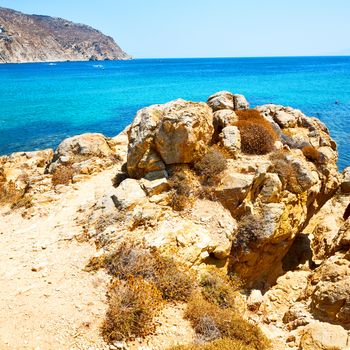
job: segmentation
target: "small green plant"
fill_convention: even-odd
[[[157,313],[162,303],[162,298],[160,293],[154,284],[146,281],[141,277],[129,277],[124,281],[116,280],[109,289],[109,293],[108,308],[105,320],[102,329],[103,336],[108,342],[145,336],[151,333],[154,329],[153,318]]]

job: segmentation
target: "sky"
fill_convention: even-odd
[[[136,58],[197,57],[239,57],[264,56],[350,55],[350,0],[186,0],[62,0],[58,1],[42,0],[0,0],[0,6],[10,8],[31,14],[46,14],[90,25],[113,37],[124,51]]]

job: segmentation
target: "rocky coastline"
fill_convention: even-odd
[[[29,15],[10,9],[0,7],[0,63],[54,62],[69,61],[88,61],[111,60],[124,60],[132,58],[124,52],[112,38],[89,26],[81,24],[74,23],[65,19],[39,15]]]
[[[337,166],[337,147],[326,126],[319,119],[306,116],[298,109],[270,104],[251,109],[244,96],[221,90],[200,103],[179,99],[165,104],[146,107],[138,111],[131,125],[116,137],[108,138],[101,134],[84,134],[65,139],[58,148],[32,152],[21,152],[0,158],[0,243],[2,250],[0,283],[6,286],[0,294],[0,309],[4,310],[5,319],[13,317],[19,326],[0,324],[0,347],[5,349],[42,347],[46,349],[54,348],[53,335],[62,349],[225,349],[217,342],[238,342],[242,349],[350,349],[350,167],[339,173]],[[255,345],[253,341],[226,335],[219,324],[211,324],[219,330],[206,339],[187,312],[194,293],[202,293],[206,297],[201,277],[209,271],[216,276],[230,276],[240,280],[234,303],[242,321],[261,330],[261,344],[266,337],[271,345]],[[140,275],[146,287],[154,284],[163,295],[159,310],[155,308],[151,321],[152,327],[141,334],[106,335],[105,318],[112,318],[113,288],[139,282]],[[169,259],[192,278],[192,297],[164,297],[163,289],[144,272],[133,275],[133,283],[119,273],[111,276],[111,259],[125,249],[142,249],[143,255],[157,253],[157,259]],[[53,308],[61,294],[59,313],[47,313],[47,308]],[[73,298],[76,308],[71,310],[68,290],[81,297]],[[43,292],[47,303],[32,309],[31,304],[40,303]],[[21,343],[20,331],[28,335],[27,344]],[[33,284],[24,277],[32,274]],[[114,274],[117,268],[113,259]]]

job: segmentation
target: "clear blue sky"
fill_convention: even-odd
[[[173,57],[266,56],[305,55],[335,55],[350,54],[350,0],[178,0],[24,0],[0,0],[0,6],[12,8],[27,13],[45,14],[64,18],[77,22],[88,24],[112,36],[125,51],[137,58],[146,57]]]

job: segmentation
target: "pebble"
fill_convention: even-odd
[[[42,261],[37,261],[39,262],[34,262],[31,268],[31,271],[36,272],[40,271],[44,269],[46,266],[48,264]]]

